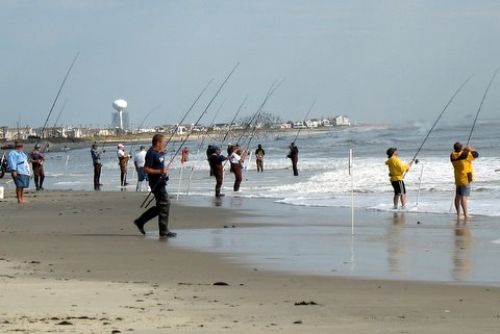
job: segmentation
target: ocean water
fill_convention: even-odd
[[[363,126],[344,129],[333,128],[322,131],[303,131],[297,142],[300,152],[299,165],[300,177],[292,176],[290,160],[286,158],[288,144],[295,138],[295,133],[277,133],[260,134],[253,139],[252,150],[261,143],[266,151],[265,173],[256,173],[254,159],[250,161],[240,192],[232,192],[233,174],[226,173],[224,188],[226,196],[268,198],[280,203],[299,206],[343,207],[351,205],[351,188],[354,192],[354,206],[368,210],[392,211],[392,188],[389,182],[385,151],[390,146],[398,147],[403,160],[410,161],[431,126],[419,125],[401,127]],[[439,125],[431,136],[418,157],[419,161],[407,175],[406,180],[409,199],[408,211],[449,214],[454,193],[453,172],[449,157],[453,143],[457,141],[466,142],[471,125],[454,125]],[[473,186],[470,208],[472,215],[500,216],[498,205],[500,198],[500,121],[483,121],[478,124],[471,143],[481,154],[474,164],[476,179]],[[79,149],[61,153],[48,153],[46,164],[46,189],[92,190],[92,168],[89,149]],[[178,158],[172,166],[168,188],[171,194],[213,196],[214,180],[208,176],[208,165],[204,158],[205,145],[198,153],[198,141],[194,140],[187,145],[190,150],[190,159],[182,168]],[[133,164],[129,164],[129,185],[125,190],[119,187],[119,172],[115,146],[107,146],[103,159],[102,181],[104,191],[134,191],[136,179]],[[352,179],[348,172],[348,152],[351,147],[354,154]],[[139,145],[129,145],[125,149],[135,151]],[[217,140],[205,140],[206,144],[218,144]],[[177,148],[177,142],[168,147],[171,152]],[[237,140],[232,137],[229,142]]]

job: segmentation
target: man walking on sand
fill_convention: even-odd
[[[29,187],[30,175],[30,169],[27,155],[23,152],[23,144],[16,142],[15,145],[15,149],[9,152],[8,158],[9,170],[11,171],[12,177],[16,186],[16,195],[18,203],[22,204],[27,203],[24,197],[24,189]]]
[[[152,147],[146,152],[144,170],[148,177],[149,184],[156,201],[156,205],[150,208],[134,221],[134,223],[141,233],[145,235],[144,225],[150,220],[158,216],[159,233],[160,237],[176,237],[177,234],[168,230],[170,203],[166,187],[168,179],[168,170],[165,164],[165,150],[166,140],[164,135],[160,134],[155,134],[152,139]]]
[[[471,188],[471,184],[474,178],[472,161],[479,157],[479,153],[470,147],[463,147],[463,145],[458,142],[456,142],[453,147],[453,151],[450,156],[450,159],[454,169],[454,174],[456,189],[456,193],[454,201],[457,214],[457,218],[461,218],[461,212],[463,212],[463,216],[465,219],[470,218],[468,211],[468,197],[470,196]]]
[[[388,167],[389,171],[389,175],[392,186],[394,190],[394,195],[393,202],[395,211],[398,207],[399,202],[401,202],[401,208],[405,210],[407,201],[406,190],[404,180],[404,176],[409,170],[412,164],[413,163],[407,164],[403,163],[399,158],[399,154],[397,148],[389,148],[386,152],[388,159],[385,163]]]

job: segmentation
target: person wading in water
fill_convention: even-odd
[[[411,168],[412,163],[408,164],[403,163],[399,158],[399,154],[397,148],[389,148],[386,152],[388,159],[385,163],[388,167],[391,184],[394,190],[393,207],[394,209],[398,209],[399,202],[401,202],[401,208],[406,208],[407,199],[406,194],[406,190],[404,181],[404,177],[406,173]]]
[[[297,146],[296,146],[294,142],[293,141],[289,147],[289,153],[287,156],[287,158],[291,159],[293,172],[294,176],[298,176],[298,167],[297,169],[299,151]]]
[[[225,196],[221,192],[221,188],[223,183],[224,167],[223,162],[227,160],[227,158],[221,154],[221,150],[217,147],[213,146],[212,149],[212,154],[208,157],[208,161],[211,169],[216,180],[215,193],[215,197],[218,198]]]
[[[472,161],[479,157],[479,153],[470,147],[463,147],[463,145],[458,142],[456,142],[453,147],[453,151],[450,156],[450,159],[454,169],[454,175],[456,188],[456,192],[454,202],[457,214],[457,218],[460,218],[462,212],[465,219],[470,218],[468,211],[468,197],[470,196],[471,188],[471,184],[474,179]]]
[[[258,172],[263,172],[264,170],[264,160],[265,152],[260,143],[258,146],[258,147],[255,152],[257,173]]]

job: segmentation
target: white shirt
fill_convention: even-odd
[[[117,157],[120,158],[125,157],[126,155],[124,149],[118,149],[117,153]]]
[[[230,161],[232,164],[236,164],[240,163],[241,157],[237,153],[233,152],[230,157]]]
[[[141,150],[141,151],[137,153],[134,157],[134,162],[137,167],[140,168],[145,166],[145,159],[147,151],[145,150]]]

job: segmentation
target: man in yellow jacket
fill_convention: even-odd
[[[471,183],[473,180],[473,168],[472,161],[479,157],[478,153],[470,147],[463,147],[463,145],[458,142],[456,142],[453,147],[453,151],[450,156],[450,159],[454,169],[454,173],[456,189],[456,193],[454,202],[457,213],[457,217],[461,218],[461,211],[463,211],[464,218],[469,218],[468,209],[468,197],[470,196],[471,188]]]
[[[408,164],[404,163],[399,159],[398,152],[397,148],[389,148],[386,152],[389,159],[385,162],[388,167],[390,180],[394,190],[394,196],[393,200],[394,204],[394,209],[398,209],[399,202],[401,202],[401,207],[404,209],[406,206],[406,190],[404,180],[405,175],[409,170],[413,162],[411,162]]]

